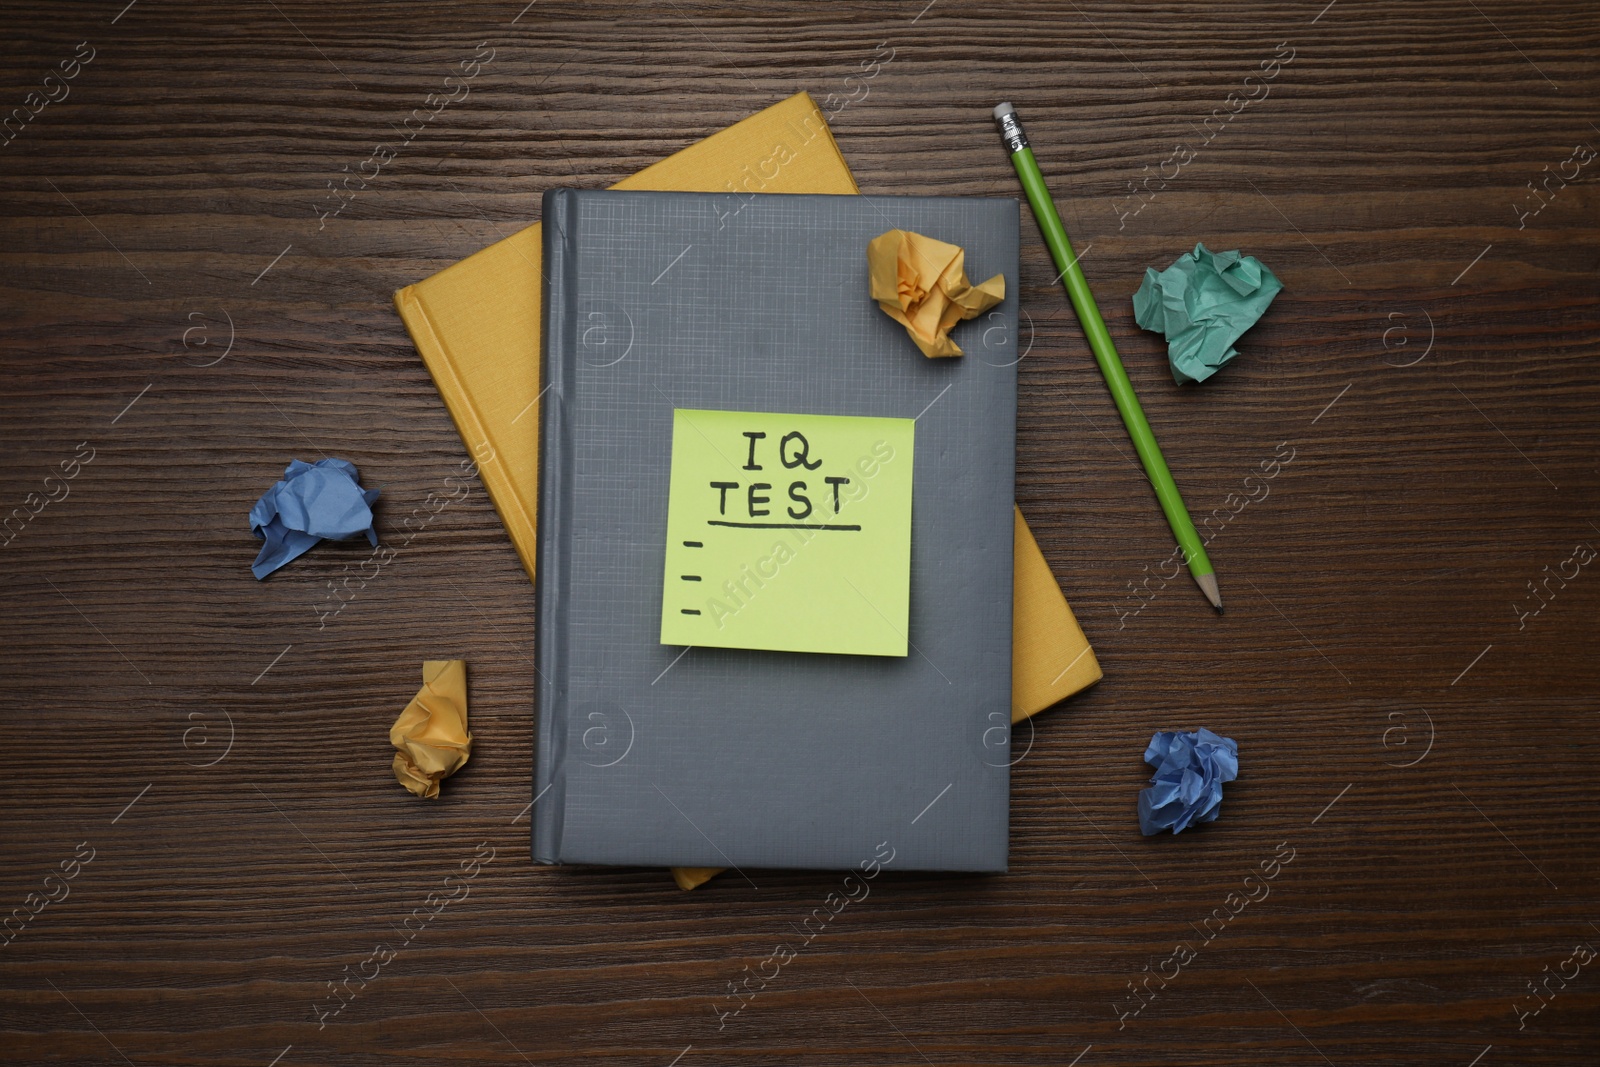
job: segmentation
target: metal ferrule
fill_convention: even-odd
[[[1028,146],[1029,142],[1015,113],[1009,113],[996,120],[1003,141],[1008,151],[1014,153]]]

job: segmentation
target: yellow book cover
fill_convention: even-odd
[[[538,222],[425,279],[395,292],[395,304],[451,414],[530,577],[535,570],[542,273],[542,226]],[[729,193],[752,196],[763,193],[859,194],[859,190],[818,107],[803,91],[618,182],[613,188]],[[1015,523],[1013,674],[1013,722],[1027,717],[1100,680],[1101,669],[1020,512]]]

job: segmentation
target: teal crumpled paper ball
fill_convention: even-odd
[[[1168,342],[1169,361],[1174,379],[1180,384],[1203,382],[1237,354],[1234,342],[1260,318],[1282,287],[1282,282],[1259,260],[1236,251],[1213,253],[1198,242],[1193,252],[1182,255],[1163,272],[1147,268],[1143,282],[1133,297],[1135,319],[1140,328],[1164,334]]]

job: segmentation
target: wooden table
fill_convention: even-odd
[[[0,549],[8,736],[1,913],[16,916],[0,956],[0,1059],[7,1063],[350,1064],[1479,1064],[1595,1063],[1600,1010],[1596,603],[1600,603],[1596,272],[1600,17],[1589,3],[1119,5],[801,4],[191,4],[109,1],[5,13],[6,142],[0,150],[4,370],[0,504],[34,513]],[[868,193],[1019,195],[987,112],[1001,98],[1016,102],[1175,474],[1197,516],[1209,515],[1227,615],[1215,618],[1189,583],[1154,578],[1172,544],[1032,225],[1025,217],[1022,302],[1035,333],[1022,370],[1017,496],[1106,670],[1103,683],[1017,731],[1010,874],[983,878],[888,873],[721,1030],[714,1006],[839,884],[836,873],[766,872],[681,893],[661,869],[540,869],[527,856],[534,596],[481,485],[445,511],[323,630],[315,612],[366,546],[327,544],[260,584],[245,514],[290,458],[349,457],[382,493],[378,531],[389,539],[467,455],[391,304],[391,293],[533,221],[551,185],[603,186],[802,88],[830,104],[838,144]],[[1260,256],[1287,286],[1233,363],[1200,388],[1172,384],[1159,338],[1135,328],[1129,298],[1142,276],[1199,242]],[[418,686],[422,659],[468,659],[476,751],[436,804],[411,798],[391,779],[386,729]],[[1144,840],[1134,816],[1151,732],[1204,725],[1238,739],[1244,767],[1213,826]],[[343,210],[319,225],[330,189],[484,41],[495,55],[472,86]],[[373,954],[474,855],[491,855],[470,885],[393,959]]]

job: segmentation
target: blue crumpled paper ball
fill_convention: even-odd
[[[1238,771],[1237,742],[1203,728],[1192,732],[1164,731],[1155,733],[1144,754],[1144,761],[1156,767],[1149,786],[1140,791],[1138,809],[1141,832],[1148,837],[1169,828],[1176,834],[1193,824],[1213,821],[1219,813],[1223,784],[1236,779]]]
[[[347,460],[327,458],[310,465],[295,458],[286,469],[284,477],[263,494],[252,508],[249,518],[253,534],[265,542],[251,568],[258,581],[306,552],[324,538],[348,539],[364,535],[374,548],[378,545],[371,505],[379,497],[379,490],[362,490],[356,466]]]

